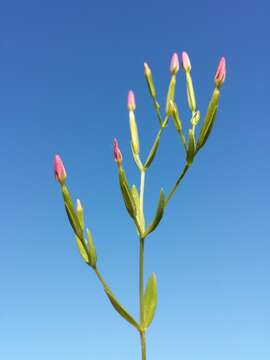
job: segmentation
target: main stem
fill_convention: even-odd
[[[140,318],[140,323],[142,327],[143,328],[144,321],[144,304],[143,300],[144,292],[144,238],[140,236],[140,244],[139,265],[139,286]],[[140,197],[140,208],[143,215],[144,208],[143,210],[144,194],[145,172],[141,171]],[[140,331],[141,349],[141,356],[142,360],[146,360],[146,346],[145,333],[143,329],[142,330]]]

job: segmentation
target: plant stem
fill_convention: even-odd
[[[140,324],[142,329],[143,329],[144,319],[144,239],[141,235],[140,238],[140,242],[139,263],[139,292],[140,314]],[[140,209],[142,214],[144,214],[144,193],[145,175],[145,171],[141,171],[140,195]],[[141,330],[140,333],[141,344],[141,348],[142,360],[146,360],[146,347],[144,330]]]
[[[145,176],[145,171],[141,171],[141,176],[140,193],[140,209],[143,215],[144,196],[144,192]]]
[[[165,202],[165,206],[167,206],[167,205],[171,199],[175,192],[181,181],[184,177],[186,173],[190,166],[191,165],[186,164],[180,175],[177,180],[174,186],[168,196]]]
[[[144,239],[142,238],[140,238],[140,249],[139,272],[139,290],[140,308],[140,320],[141,326],[144,322],[144,317],[143,304],[144,286]]]
[[[140,332],[141,348],[141,355],[142,360],[146,360],[146,343],[145,334],[144,332]]]

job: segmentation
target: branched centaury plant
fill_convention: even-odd
[[[191,64],[187,52],[182,52],[182,67],[186,76],[186,86],[188,103],[191,113],[191,127],[188,132],[187,141],[183,129],[175,99],[176,76],[179,70],[179,63],[178,56],[175,52],[172,57],[170,66],[171,76],[167,94],[165,114],[164,119],[161,114],[151,71],[148,65],[144,63],[144,72],[147,83],[159,124],[159,129],[152,147],[146,160],[141,162],[139,139],[135,115],[135,94],[130,90],[128,94],[128,106],[131,137],[131,148],[134,160],[140,173],[140,187],[139,192],[135,185],[130,186],[122,165],[123,161],[121,152],[116,139],[114,141],[114,157],[117,165],[121,192],[126,208],[134,223],[139,239],[140,248],[139,263],[139,296],[140,320],[136,320],[120,303],[102,276],[97,265],[97,257],[92,235],[88,227],[85,231],[83,209],[79,200],[77,200],[77,207],[75,208],[66,185],[66,172],[60,156],[56,154],[54,164],[55,176],[61,187],[64,203],[68,218],[74,232],[80,254],[85,262],[93,269],[102,285],[107,296],[115,310],[126,320],[137,329],[140,335],[141,343],[141,359],[146,360],[146,343],[145,334],[154,317],[157,301],[157,293],[156,276],[152,273],[144,289],[144,243],[148,235],[155,230],[162,218],[165,209],[188,170],[191,166],[196,155],[205,144],[213,127],[218,106],[221,86],[225,82],[226,70],[225,58],[221,58],[214,79],[215,86],[202,126],[196,138],[195,131],[200,119],[200,113],[197,109],[191,73]],[[172,119],[177,132],[183,145],[186,156],[186,161],[171,191],[165,196],[163,189],[161,189],[156,211],[152,221],[146,225],[144,215],[144,193],[145,175],[156,155],[159,145],[161,136],[170,118]]]

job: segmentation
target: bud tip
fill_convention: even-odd
[[[56,180],[61,184],[63,184],[64,183],[67,176],[63,162],[60,156],[60,155],[56,154],[54,160],[54,172]]]
[[[121,165],[122,161],[122,155],[120,150],[118,146],[118,142],[116,138],[115,138],[113,142],[113,148],[114,154],[114,158],[118,165]]]
[[[135,100],[135,96],[133,91],[131,90],[129,90],[127,100],[127,104],[128,110],[133,111],[134,111],[136,107]]]
[[[215,76],[215,82],[217,86],[221,86],[224,82],[226,77],[226,62],[225,57],[221,57],[220,61],[219,62]]]
[[[171,59],[170,70],[172,74],[176,74],[178,72],[179,68],[179,61],[177,53],[176,52],[174,53],[173,54]]]
[[[187,53],[188,52],[183,51],[182,54],[182,66],[185,72],[186,71],[190,71],[191,69],[191,65],[189,57]]]

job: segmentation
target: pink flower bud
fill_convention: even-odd
[[[186,70],[186,72],[191,70],[191,65],[190,60],[188,55],[184,50],[182,53],[182,66],[184,70],[185,72]]]
[[[129,111],[134,111],[136,107],[135,100],[135,96],[132,90],[129,90],[128,95],[127,102],[127,106]]]
[[[144,73],[146,77],[152,76],[151,75],[151,71],[147,63],[144,63]]]
[[[224,82],[226,77],[226,62],[225,57],[222,57],[220,60],[215,76],[215,83],[217,87],[221,86]]]
[[[60,156],[59,155],[55,155],[54,162],[54,171],[56,180],[61,184],[64,184],[66,177],[67,177],[64,165]]]
[[[119,166],[120,164],[121,166],[122,160],[122,155],[120,150],[118,146],[118,142],[116,138],[115,138],[113,142],[113,148],[114,146],[113,152],[114,150],[114,156],[115,160]]]
[[[171,59],[170,70],[172,74],[176,74],[178,72],[179,68],[179,61],[177,53],[175,53],[173,54]]]

